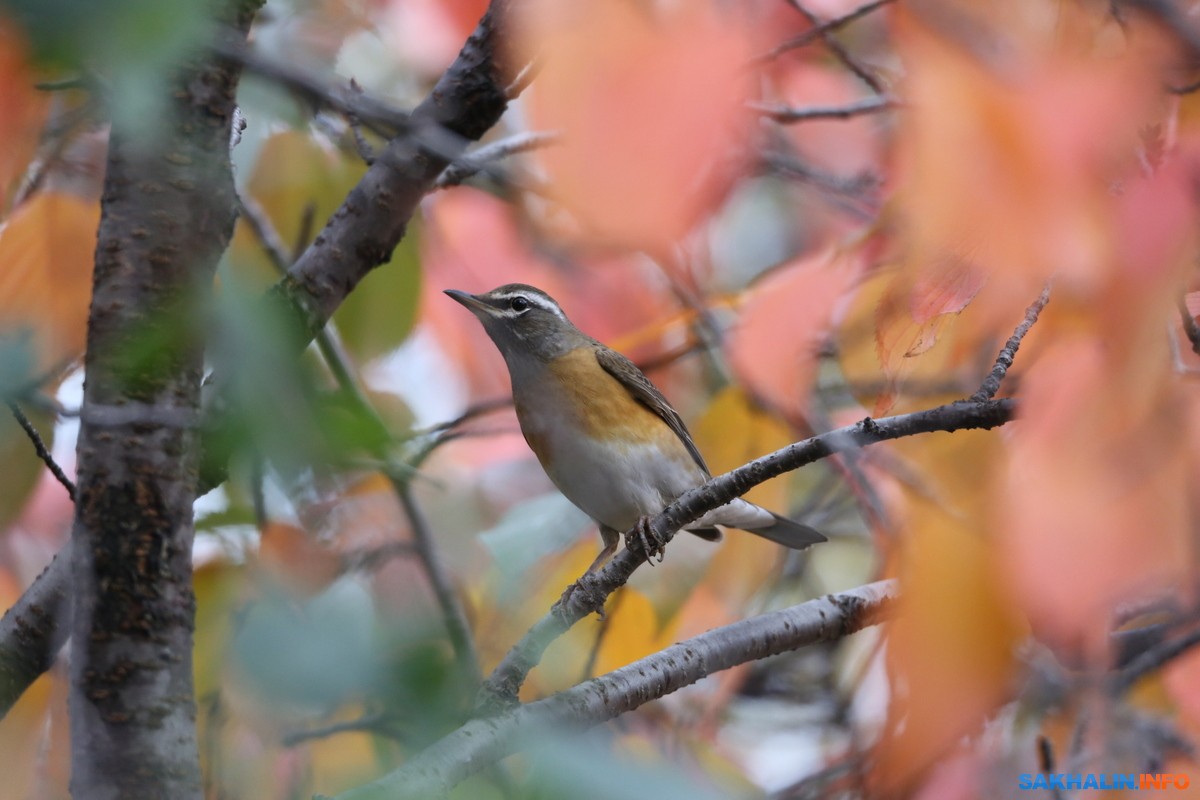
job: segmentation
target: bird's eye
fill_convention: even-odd
[[[529,300],[523,296],[518,295],[510,300],[510,307],[513,311],[522,312],[528,310],[531,304]]]

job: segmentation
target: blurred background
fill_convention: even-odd
[[[984,4],[955,0],[519,3],[503,49],[511,65],[533,64],[528,86],[480,145],[482,169],[443,175],[389,261],[364,279],[302,359],[293,359],[258,301],[313,239],[387,144],[371,126],[318,100],[355,91],[406,111],[424,99],[488,7],[482,0],[268,0],[253,27],[238,99],[245,124],[232,151],[241,215],[207,314],[211,369],[235,378],[231,478],[196,502],[196,694],[207,796],[285,798],[337,793],[378,776],[465,721],[477,682],[589,564],[601,545],[594,525],[555,491],[519,434],[503,361],[474,318],[441,293],[525,282],[547,290],[581,329],[636,361],[683,415],[715,475],[798,440],[873,416],[915,411],[973,395],[1029,306],[1051,282],[1051,303],[1028,336],[1001,393],[1020,396],[1020,421],[999,431],[925,435],[822,461],[753,489],[748,499],[822,530],[831,541],[799,554],[734,531],[718,545],[680,536],[660,567],[640,570],[607,606],[554,644],[522,690],[522,700],[543,697],[708,629],[887,576],[900,577],[904,600],[890,625],[711,676],[586,735],[558,736],[459,787],[457,797],[852,797],[891,792],[934,798],[1007,796],[1020,773],[1188,771],[1200,705],[1196,658],[1181,657],[1119,696],[1097,687],[1112,663],[1110,628],[1156,613],[1194,621],[1197,418],[1194,341],[1196,109],[1186,32],[1117,3],[1053,0]],[[174,59],[210,46],[207,6],[182,0],[3,0],[0,12],[0,390],[30,418],[67,474],[73,474],[87,310],[111,108],[135,109],[149,137],[169,119],[161,91]],[[68,537],[73,505],[8,413],[0,421],[0,609],[11,604]],[[67,797],[66,667],[60,660],[0,722],[0,772],[12,797]],[[458,601],[470,632],[466,643],[450,635],[438,581]]]

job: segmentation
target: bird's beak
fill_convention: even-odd
[[[491,306],[481,300],[476,296],[460,290],[451,289],[443,291],[444,293],[478,315],[480,313],[488,314],[492,310]]]

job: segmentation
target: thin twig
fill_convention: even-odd
[[[1192,314],[1187,305],[1186,296],[1181,294],[1178,299],[1178,307],[1184,331],[1192,347],[1193,352],[1200,355],[1200,325]]]
[[[878,77],[852,57],[843,44],[833,35],[833,31],[829,29],[823,29],[820,33],[820,37],[826,46],[842,64],[878,94],[883,94],[886,90]],[[815,28],[819,28],[822,24],[818,16],[812,12],[798,0],[786,0],[789,4],[805,17],[808,22]]]
[[[532,82],[540,70],[541,64],[541,58],[534,57],[520,69],[518,73],[504,90],[505,97],[510,101],[516,99]]]
[[[73,90],[87,90],[92,88],[92,82],[86,77],[81,75],[71,77],[57,80],[42,81],[34,84],[34,88],[40,91],[49,93]]]
[[[281,274],[286,273],[292,262],[286,245],[269,218],[265,210],[252,195],[244,194],[237,197],[242,216],[250,227],[274,266]]]
[[[873,96],[843,106],[816,106],[796,108],[774,103],[752,102],[748,104],[751,109],[777,122],[784,124],[815,120],[846,119],[868,114],[880,113],[898,107],[899,103],[896,98],[882,94]]]
[[[765,54],[756,58],[754,62],[763,62],[771,60],[788,51],[802,47],[821,38],[827,33],[841,28],[895,1],[896,0],[875,0],[849,12],[843,16],[829,20],[806,31],[802,34],[777,46]]]
[[[426,518],[414,499],[409,482],[390,474],[389,479],[410,521],[414,544],[441,610],[444,624],[465,677],[474,685],[478,685],[482,678],[479,661],[471,634],[467,616],[457,593],[452,585],[448,572],[442,563]]]
[[[418,554],[414,542],[403,540],[389,542],[375,547],[347,554],[345,560],[346,570],[355,570],[370,571],[379,569],[389,560],[399,557],[410,557]]]
[[[78,128],[90,118],[94,110],[94,102],[90,99],[78,107],[64,112],[57,123],[50,126],[43,132],[43,137],[51,143],[38,150],[45,150],[44,155],[39,155],[29,167],[10,203],[10,209],[15,209],[39,191],[52,170],[61,160]]]
[[[367,166],[373,165],[376,155],[373,148],[363,134],[361,121],[357,115],[352,113],[346,113],[346,117],[358,154]],[[355,79],[351,78],[349,83],[351,91],[362,94],[363,90],[360,84]]]
[[[376,132],[388,137],[409,131],[412,118],[408,112],[395,108],[361,91],[355,91],[348,86],[331,86],[317,76],[288,64],[268,58],[241,42],[230,39],[218,39],[213,48],[217,55],[236,63],[246,70],[285,86],[317,107],[328,107],[344,115],[352,115]]]
[[[1023,339],[1036,322],[1041,312],[1049,301],[1051,288],[1048,282],[1039,297],[1027,308],[1024,318],[1000,352],[991,371],[982,384],[979,390],[970,397],[971,401],[980,401],[989,400],[994,397],[1012,364]]]
[[[1200,626],[1176,638],[1166,641],[1144,652],[1109,679],[1108,690],[1112,696],[1118,696],[1129,690],[1140,678],[1161,667],[1200,644]]]
[[[434,183],[434,189],[441,189],[460,184],[470,177],[482,171],[486,171],[491,163],[515,154],[538,149],[561,141],[562,134],[555,131],[548,132],[532,132],[517,134],[480,147],[458,158],[444,170]]]
[[[820,190],[820,196],[832,205],[861,221],[868,222],[875,219],[879,210],[879,202],[875,194],[881,182],[878,177],[868,172],[848,178],[828,173],[802,161],[791,154],[772,150],[763,153],[761,157],[765,165],[782,174],[808,184]]]
[[[437,553],[428,525],[412,497],[409,482],[416,470],[411,464],[403,464],[390,458],[386,452],[379,452],[379,456],[384,463],[383,468],[410,520],[415,546],[441,611],[448,635],[465,674],[477,684],[482,676],[464,610]],[[326,326],[316,333],[315,338],[322,357],[339,387],[357,408],[367,422],[387,439],[387,427],[362,390],[349,365],[349,359]],[[290,263],[280,237],[274,230],[264,212],[249,198],[242,198],[242,205],[248,221],[275,264],[285,273]]]
[[[63,485],[72,501],[76,500],[76,488],[74,484],[53,458],[36,428],[24,413],[17,403],[10,401],[6,401],[11,413],[32,443],[36,453],[57,480]]]
[[[390,724],[392,718],[384,712],[378,712],[359,717],[355,719],[332,723],[322,726],[289,732],[282,736],[281,743],[284,747],[293,747],[304,742],[328,737],[345,732],[368,732],[386,736],[390,738],[400,738]]]

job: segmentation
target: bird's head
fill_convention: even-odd
[[[498,348],[510,364],[514,358],[532,357],[541,360],[551,360],[588,340],[568,319],[557,302],[542,290],[523,284],[507,284],[484,293],[474,295],[458,290],[445,290],[446,294],[469,309],[480,321]]]

